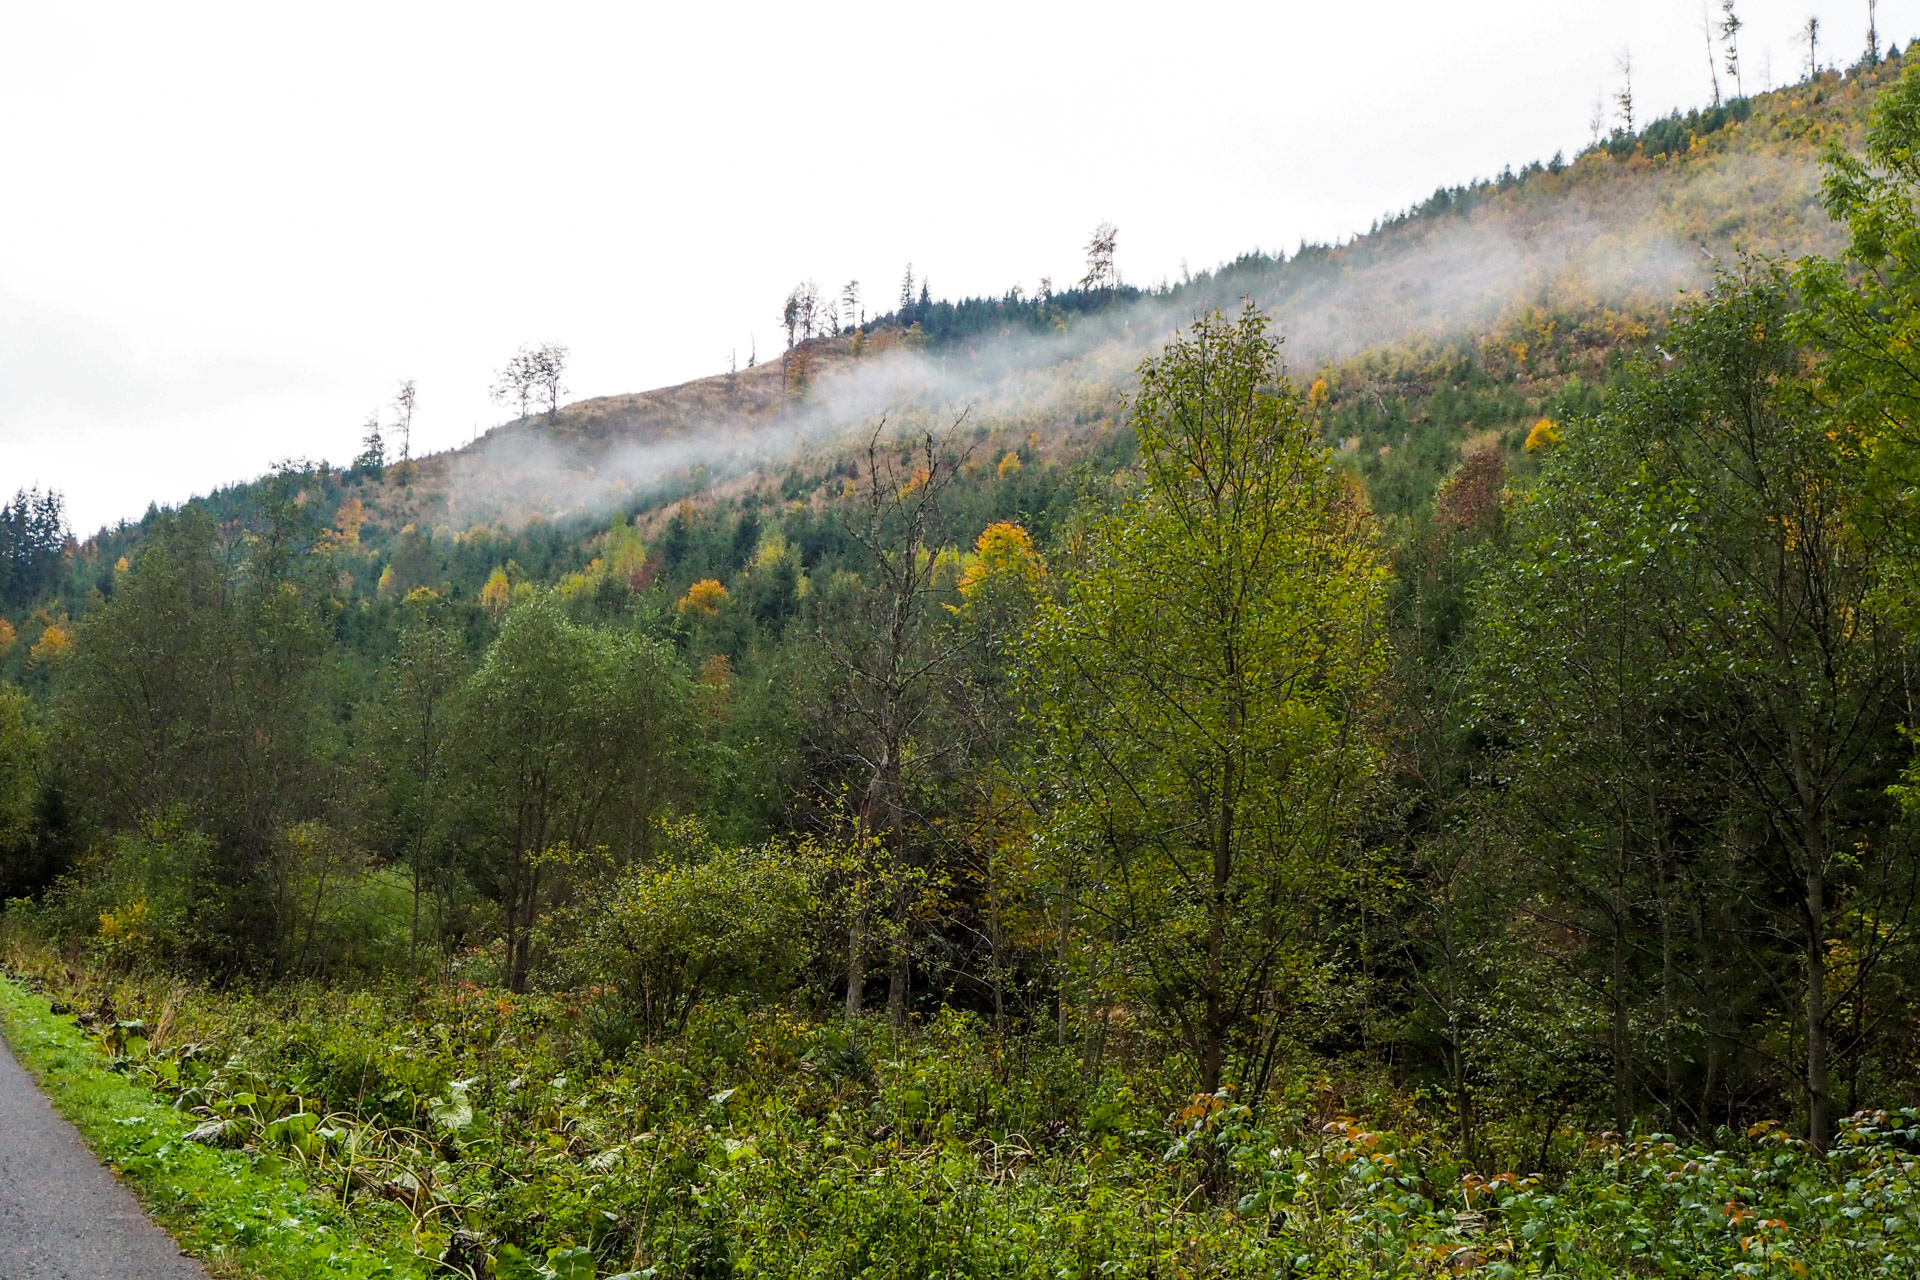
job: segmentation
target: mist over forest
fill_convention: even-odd
[[[1604,133],[1585,150],[1442,191],[1345,243],[1260,253],[1145,288],[1124,279],[1125,229],[1094,229],[1081,280],[948,300],[910,271],[880,304],[853,285],[770,288],[785,347],[687,385],[567,402],[565,345],[527,345],[499,372],[504,421],[462,449],[413,456],[411,381],[349,460],[308,460],[81,538],[57,493],[22,488],[0,512],[0,1030],[47,1083],[105,1080],[148,1111],[100,1123],[102,1150],[182,1239],[235,1274],[593,1279],[741,1276],[1908,1276],[1920,1271],[1920,837],[1911,673],[1920,644],[1920,374],[1919,69],[1876,41],[1855,66]],[[1713,58],[1738,57],[1730,2],[1704,28]]]

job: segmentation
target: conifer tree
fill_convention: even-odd
[[[1721,0],[1722,19],[1720,25],[1721,40],[1724,52],[1724,65],[1727,72],[1735,80],[1736,96],[1744,97],[1738,39],[1739,32],[1743,24],[1736,11],[1736,0]]]
[[[1617,59],[1616,68],[1621,78],[1621,86],[1613,96],[1622,131],[1628,137],[1634,136],[1635,130],[1632,57],[1629,50],[1623,50]]]

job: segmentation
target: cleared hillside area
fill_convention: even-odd
[[[1436,196],[1346,244],[1278,256],[1256,254],[1164,290],[1056,307],[1034,300],[975,300],[1005,313],[968,332],[941,333],[938,317],[886,316],[859,337],[820,339],[756,367],[659,390],[575,402],[551,417],[500,426],[472,447],[422,460],[410,495],[376,487],[368,503],[386,525],[425,521],[457,534],[474,524],[634,511],[752,473],[787,469],[816,454],[836,463],[882,420],[919,429],[966,417],[973,436],[1041,432],[1040,451],[1075,456],[1112,424],[1137,362],[1198,313],[1251,299],[1271,316],[1302,386],[1325,374],[1333,399],[1332,438],[1407,447],[1408,428],[1434,418],[1426,402],[1438,384],[1458,384],[1464,359],[1476,380],[1508,385],[1501,403],[1449,424],[1456,438],[1421,443],[1427,454],[1487,429],[1522,432],[1538,412],[1555,408],[1570,376],[1593,382],[1617,351],[1645,340],[1680,295],[1698,290],[1741,252],[1790,258],[1834,250],[1840,235],[1819,204],[1820,156],[1829,145],[1856,146],[1881,70],[1779,91],[1712,114],[1659,121],[1638,136],[1591,149],[1567,165],[1534,166]]]

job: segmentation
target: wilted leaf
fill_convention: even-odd
[[[434,1123],[451,1132],[458,1132],[473,1124],[474,1110],[466,1094],[473,1080],[454,1081],[449,1085],[447,1098],[429,1098],[427,1110],[430,1118]]]
[[[186,1141],[213,1146],[226,1145],[231,1135],[233,1122],[223,1119],[205,1121],[185,1135]]]

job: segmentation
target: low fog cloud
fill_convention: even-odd
[[[967,415],[970,424],[1048,431],[1130,387],[1138,364],[1202,312],[1254,303],[1267,312],[1295,374],[1383,345],[1413,339],[1450,340],[1483,333],[1526,306],[1658,310],[1710,282],[1715,259],[1737,251],[1740,226],[1721,217],[1714,235],[1691,238],[1682,229],[1703,210],[1741,208],[1744,201],[1784,202],[1802,212],[1808,248],[1824,248],[1828,231],[1813,199],[1818,173],[1813,167],[1749,162],[1741,168],[1607,185],[1604,204],[1577,186],[1559,195],[1490,202],[1473,213],[1414,219],[1333,251],[1309,251],[1286,262],[1245,265],[1098,315],[1077,317],[1065,333],[985,335],[929,352],[898,347],[862,359],[834,361],[813,379],[804,397],[736,410],[719,403],[656,410],[645,430],[623,431],[616,413],[585,435],[565,429],[583,406],[570,406],[553,430],[535,422],[499,429],[478,446],[448,459],[449,518],[456,524],[532,515],[588,514],[641,499],[696,467],[717,478],[780,462],[809,446],[841,447],[885,421],[935,427]],[[763,366],[755,373],[763,387],[778,373]]]

